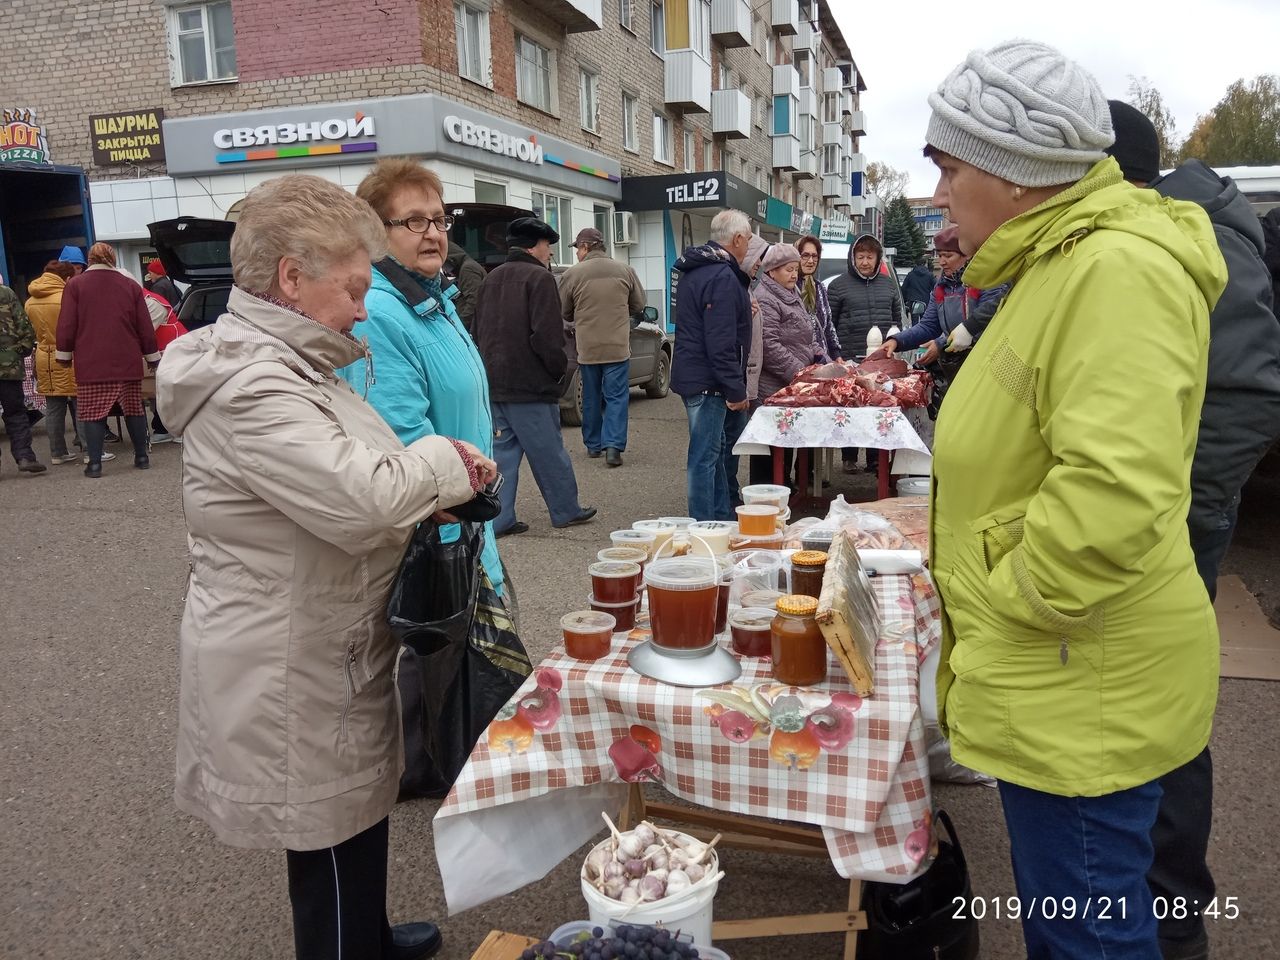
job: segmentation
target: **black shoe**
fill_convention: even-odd
[[[525,533],[530,529],[528,524],[523,522],[517,521],[509,527],[502,531],[495,532],[495,538],[500,539],[510,535],[516,535]]]
[[[429,922],[416,922],[396,925],[392,927],[393,944],[386,956],[391,960],[424,960],[439,952],[443,942],[442,936],[437,926]]]
[[[595,459],[600,458],[603,452],[602,450],[587,450],[587,454],[588,458]]]
[[[1207,933],[1202,929],[1192,938],[1183,940],[1159,939],[1159,945],[1163,960],[1208,960],[1209,955]]]
[[[134,464],[136,469],[145,470],[150,468],[149,456],[145,455],[140,456],[135,456]]]
[[[594,519],[597,513],[597,508],[583,508],[578,515],[569,521],[563,524],[555,525],[556,529],[563,529],[572,526],[587,523]]]
[[[608,467],[619,467],[623,464],[621,451],[615,448],[608,448],[606,452],[606,463]]]
[[[33,459],[29,460],[22,460],[17,465],[17,469],[21,472],[33,474],[43,473],[47,470],[46,466],[36,460]]]
[[[84,476],[91,478],[101,478],[102,474],[102,469],[101,462],[91,462],[84,468]]]
[[[108,428],[103,438],[105,443],[120,443],[121,438]]]

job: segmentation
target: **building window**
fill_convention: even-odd
[[[800,86],[805,87],[812,87],[812,59],[808,50],[803,50],[795,52],[793,60],[794,66],[800,76]]]
[[[710,0],[694,0],[691,4],[690,47],[705,59],[710,60],[711,4]]]
[[[764,191],[767,185],[766,182],[764,170],[761,166],[757,165],[755,168],[755,175],[754,182],[757,189]]]
[[[653,118],[654,149],[653,154],[654,160],[669,165],[673,165],[672,123],[669,117],[655,112]]]
[[[723,57],[718,62],[718,84],[717,89],[722,90],[726,90],[731,88],[731,74]]]
[[[822,173],[825,175],[836,175],[840,174],[838,147],[834,144],[828,144],[823,147],[822,154]]]
[[[638,115],[638,102],[636,96],[623,92],[622,97],[623,129],[623,140],[624,148],[633,152],[639,152]]]
[[[506,188],[504,184],[490,182],[477,179],[475,183],[475,202],[492,204],[505,205],[507,201]]]
[[[694,172],[696,164],[696,142],[693,132],[686,130],[683,135],[683,168],[685,172]]]
[[[554,87],[552,80],[553,62],[551,51],[525,36],[516,34],[517,96],[520,101],[546,112],[553,112],[552,92]]]
[[[230,0],[170,8],[169,16],[171,47],[175,52],[172,79],[173,85],[191,84],[236,79],[237,67],[232,11]]]
[[[634,32],[634,18],[635,4],[636,0],[619,0],[619,22],[622,27],[630,32]]]
[[[772,29],[766,29],[765,34],[765,57],[766,63],[772,67],[776,62],[776,43],[774,34]]]
[[[707,139],[703,143],[702,170],[708,171],[713,169],[713,144],[711,139]]]
[[[550,225],[560,236],[560,242],[553,247],[555,262],[559,264],[570,264],[574,262],[572,254],[572,202],[570,198],[561,197],[534,190],[531,195],[531,205],[535,216]]]
[[[593,204],[593,225],[605,238],[606,251],[612,252],[613,233],[612,229],[613,223],[612,208],[606,205]]]
[[[774,101],[772,109],[772,124],[771,131],[773,136],[795,135],[798,131],[797,116],[798,105],[795,98],[785,95],[774,96]]]
[[[651,0],[651,48],[654,53],[661,55],[665,52],[665,22],[664,9],[662,0]]]
[[[755,117],[755,125],[762,128],[765,126],[768,116],[768,103],[765,97],[756,95],[753,99],[753,113]]]
[[[824,95],[824,112],[823,119],[825,123],[839,123],[841,118],[840,112],[839,95],[835,93],[829,93]]]
[[[460,76],[487,86],[491,85],[488,13],[460,2],[454,4],[456,41]]]
[[[598,75],[586,70],[580,70],[580,104],[581,126],[585,129],[592,132],[598,132]]]

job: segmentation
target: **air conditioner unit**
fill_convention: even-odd
[[[633,245],[639,242],[639,226],[634,213],[627,211],[615,211],[614,216],[614,245]]]

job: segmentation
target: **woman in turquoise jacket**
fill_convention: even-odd
[[[406,445],[424,436],[439,434],[470,442],[491,458],[494,449],[487,376],[481,359],[452,304],[455,287],[442,288],[442,268],[447,255],[450,218],[445,215],[440,178],[414,160],[395,158],[380,161],[358,188],[356,194],[371,205],[386,225],[391,255],[373,266],[371,288],[364,299],[368,318],[355,332],[367,339],[373,363],[360,360],[340,371],[359,393],[367,390],[367,399]],[[496,590],[502,595],[505,577],[490,523],[487,527],[482,563]],[[457,538],[457,528],[447,524],[441,531],[446,540]],[[436,521],[447,523],[447,515],[440,514]]]
[[[1104,150],[1113,140],[1107,99],[1089,73],[1048,46],[1018,40],[970,54],[931,96],[927,152],[941,171],[933,205],[948,208],[963,251],[973,253],[964,280],[983,289],[1011,282],[1013,288],[956,377],[937,422],[931,513],[931,566],[944,602],[944,638],[938,680],[940,718],[958,761],[998,778],[1030,960],[1161,960],[1155,917],[1177,907],[1153,901],[1147,881],[1162,776],[1199,754],[1208,740],[1217,692],[1218,635],[1207,593],[1196,571],[1186,525],[1190,472],[1206,379],[1209,311],[1225,286],[1226,270],[1208,219],[1198,205],[1171,201],[1128,185]],[[1146,346],[1140,359],[1120,347],[1137,336]]]

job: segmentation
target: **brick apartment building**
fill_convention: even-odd
[[[149,253],[146,223],[181,215],[225,219],[253,186],[284,171],[313,172],[353,189],[379,155],[420,155],[445,181],[446,203],[493,202],[528,208],[557,227],[563,238],[558,260],[572,263],[569,243],[581,226],[599,225],[618,255],[636,266],[654,304],[663,310],[669,268],[682,244],[705,238],[710,216],[727,206],[741,207],[774,239],[819,229],[834,238],[863,212],[860,94],[866,87],[825,0],[393,0],[104,0],[86,3],[10,0],[6,26],[10,55],[0,67],[0,107],[34,112],[54,163],[83,169],[88,179],[93,223],[81,232],[117,245],[124,265],[135,272]],[[38,212],[6,217],[5,180],[0,180],[0,264],[15,274],[13,252],[61,239],[40,228]],[[32,166],[29,153],[7,165],[0,150],[0,169]]]
[[[933,206],[932,196],[920,198],[908,198],[907,202],[911,209],[912,215],[916,222],[921,228],[924,234],[926,242],[926,253],[932,257],[934,253],[934,237],[950,223],[946,209]]]

